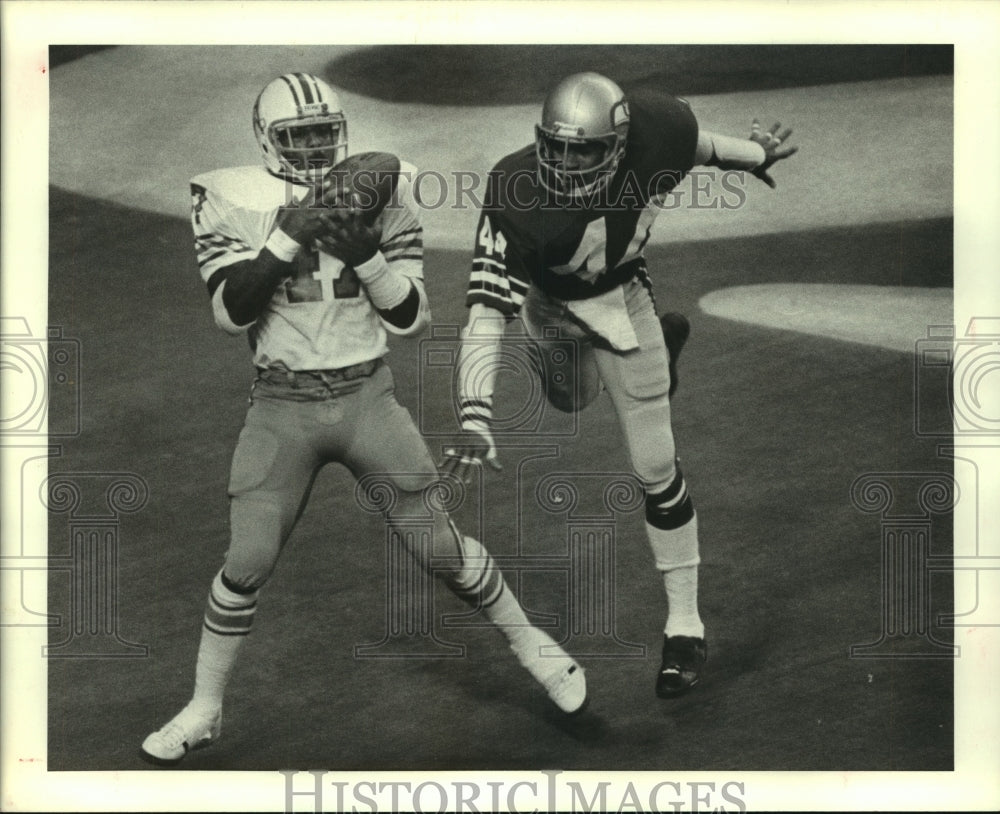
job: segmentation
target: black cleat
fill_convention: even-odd
[[[667,397],[672,397],[678,386],[678,378],[676,368],[677,361],[690,333],[690,323],[684,315],[677,312],[669,312],[662,315],[659,319],[669,357],[669,367],[670,383]]]
[[[656,695],[661,698],[673,698],[683,694],[699,683],[701,667],[707,659],[707,644],[704,638],[681,636],[664,637],[662,661],[656,684]]]

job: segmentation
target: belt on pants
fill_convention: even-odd
[[[344,367],[320,370],[292,370],[282,367],[257,368],[258,379],[273,384],[282,384],[294,387],[305,387],[323,383],[327,385],[350,381],[370,376],[382,363],[382,359],[379,358]]]

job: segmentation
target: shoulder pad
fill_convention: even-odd
[[[202,187],[211,197],[224,200],[235,208],[264,211],[272,209],[284,202],[289,188],[296,186],[272,175],[265,168],[258,166],[243,166],[216,170],[201,174],[191,179],[191,183]]]

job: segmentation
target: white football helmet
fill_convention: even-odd
[[[547,96],[543,106],[541,123],[536,125],[536,149],[539,181],[543,187],[561,196],[581,198],[599,191],[611,180],[625,151],[629,125],[629,107],[623,91],[615,82],[597,73],[587,72],[572,75],[561,81]],[[579,170],[568,164],[571,149],[589,148],[598,154],[591,165]]]
[[[329,169],[347,157],[347,124],[337,93],[323,80],[311,74],[291,73],[275,78],[259,94],[253,109],[253,126],[264,162],[271,172],[290,176],[296,180],[307,183],[318,181]]]

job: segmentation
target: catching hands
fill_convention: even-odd
[[[304,245],[315,239],[321,243],[325,250],[346,264],[355,267],[371,259],[381,247],[381,227],[370,224],[361,210],[344,202],[340,196],[333,205],[322,202],[327,190],[325,186],[311,189],[301,201],[291,203],[279,209],[275,225],[296,242]]]
[[[485,464],[498,472],[502,467],[491,435],[487,429],[465,430],[456,444],[447,447],[444,451],[444,456],[437,466],[443,475],[455,477],[465,484],[472,483],[472,470]]]
[[[770,130],[763,132],[759,121],[755,118],[752,122],[750,140],[762,146],[765,153],[765,161],[751,172],[773,189],[777,185],[768,172],[769,168],[778,161],[789,157],[799,150],[795,147],[783,146],[792,133],[792,129],[786,129],[779,134],[780,123],[775,123]]]
[[[381,226],[369,224],[362,211],[353,207],[339,206],[333,209],[319,210],[323,228],[317,238],[325,250],[349,266],[356,267],[370,260],[379,250],[381,243]]]
[[[316,204],[317,190],[311,190],[301,201],[289,203],[278,210],[275,226],[299,244],[306,244],[318,235],[325,227],[322,216],[326,211]]]

